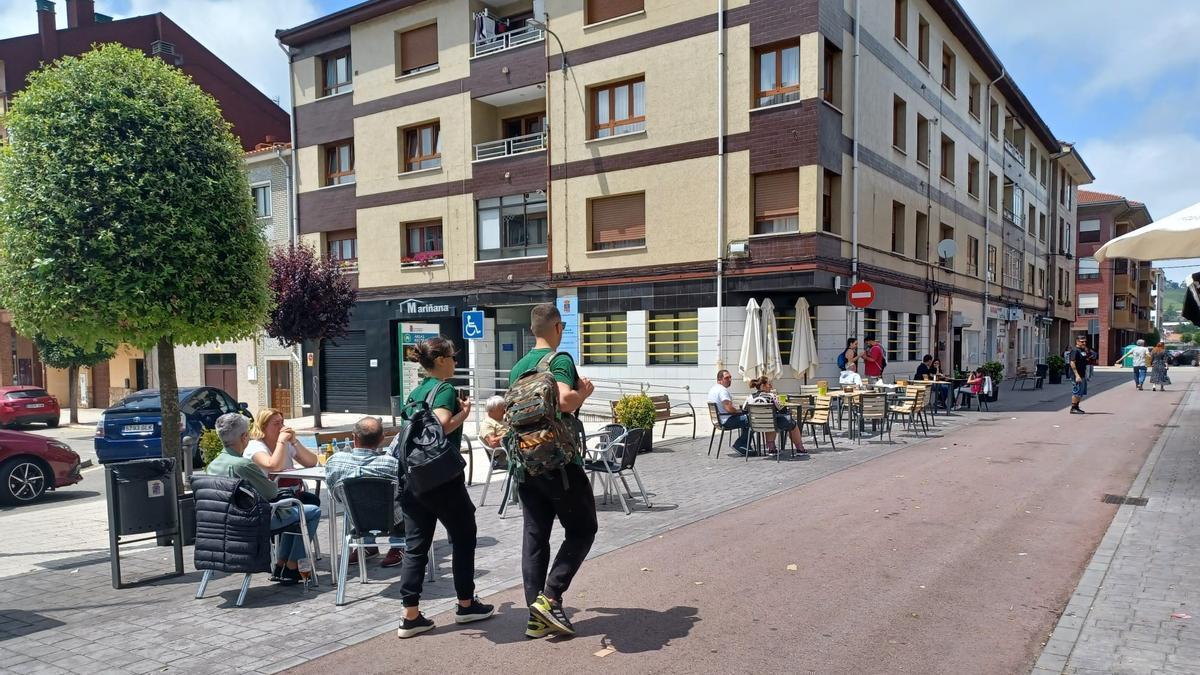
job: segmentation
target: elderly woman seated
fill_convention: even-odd
[[[747,404],[770,404],[774,409],[775,428],[788,434],[790,440],[797,453],[808,453],[803,446],[802,433],[795,420],[780,407],[769,378],[764,376],[749,382],[752,392],[747,400]],[[775,434],[765,434],[768,448],[768,454],[776,454]]]
[[[504,415],[506,411],[506,404],[503,397],[496,395],[489,398],[485,404],[486,416],[479,425],[478,436],[480,440],[491,452],[493,459],[493,468],[503,468],[507,463],[507,457],[503,447],[504,438],[508,431],[503,422]]]

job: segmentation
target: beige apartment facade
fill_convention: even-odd
[[[551,0],[517,3],[392,0],[352,8],[277,34],[291,54],[297,142],[299,229],[304,240],[355,269],[361,297],[350,336],[324,353],[345,388],[324,393],[336,409],[382,410],[400,392],[398,348],[406,322],[428,323],[460,343],[465,365],[504,371],[529,344],[527,311],[534,302],[556,300],[579,335],[578,358],[593,377],[687,387],[701,400],[718,365],[736,365],[748,301],[770,299],[776,305],[786,362],[798,299],[809,302],[823,377],[836,377],[835,359],[848,337],[877,337],[888,351],[889,374],[907,376],[926,352],[964,370],[992,360],[1031,370],[1069,336],[1074,188],[1092,177],[1075,150],[1056,139],[954,0],[863,3],[856,35],[853,1],[731,0],[718,16],[711,4],[642,0]],[[846,288],[859,279],[875,285],[876,303],[862,312],[847,308]],[[482,340],[462,340],[462,314],[474,308],[485,312]]]

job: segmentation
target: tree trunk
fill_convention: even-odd
[[[75,365],[68,366],[69,390],[68,394],[70,411],[69,424],[79,424],[78,411],[78,401],[79,397],[78,380],[79,367]]]
[[[314,422],[314,429],[318,429],[322,428],[321,420],[320,381],[320,368],[321,350],[322,338],[317,338],[314,353],[314,359],[312,371],[312,403]]]
[[[183,495],[183,486],[182,477],[185,464],[185,459],[182,454],[180,411],[174,356],[173,343],[171,337],[163,337],[157,345],[158,369],[162,427],[161,446],[162,456],[175,458],[175,477],[177,494]]]

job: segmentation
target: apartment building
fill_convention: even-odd
[[[1075,334],[1086,336],[1102,363],[1112,363],[1121,355],[1123,347],[1155,331],[1150,312],[1155,308],[1152,292],[1157,276],[1150,261],[1137,261],[1121,258],[1106,259],[1102,264],[1091,256],[1107,241],[1154,222],[1146,205],[1115,194],[1089,191],[1079,191],[1078,259],[1076,307],[1078,315],[1072,327]]]
[[[849,336],[878,338],[887,350],[891,373],[908,375],[926,351],[964,369],[992,359],[1029,368],[1068,338],[1073,280],[1070,250],[1075,188],[1093,179],[1076,150],[1056,139],[958,4],[951,0],[863,3],[856,25],[855,3],[832,0],[728,0],[719,13],[708,3],[667,0],[550,0],[527,2],[381,0],[356,6],[276,34],[290,51],[297,144],[299,228],[304,240],[354,265],[361,296],[351,335],[326,353],[330,409],[386,410],[388,397],[400,392],[399,332],[406,321],[429,323],[458,340],[462,310],[480,308],[487,316],[483,341],[459,342],[465,365],[506,370],[529,344],[527,309],[535,302],[556,300],[564,311],[582,365],[595,377],[689,387],[701,399],[719,365],[736,365],[748,300],[773,300],[786,356],[799,297],[809,300],[823,376],[836,377],[835,358]],[[877,300],[863,312],[847,308],[846,289],[857,279],[873,283]]]
[[[246,150],[253,150],[258,144],[290,140],[290,125],[287,112],[257,89],[162,13],[116,20],[95,12],[94,0],[65,0],[66,28],[57,28],[56,3],[50,0],[25,0],[38,17],[38,33],[0,40],[0,118],[6,112],[13,98],[25,85],[29,73],[63,56],[83,54],[99,43],[119,43],[174,64],[220,103],[222,112]],[[140,350],[123,344],[113,360],[90,369],[81,369],[79,395],[84,407],[106,407],[131,391],[144,387],[154,378],[146,363],[153,360]],[[9,314],[0,309],[0,383],[44,386],[63,401],[67,400],[67,371],[45,368],[30,340],[14,331]],[[0,144],[7,136],[0,124]]]
[[[175,348],[176,375],[179,386],[215,386],[223,389],[240,402],[245,402],[254,410],[270,407],[281,411],[286,418],[303,416],[303,386],[299,358],[295,350],[280,346],[278,341],[262,333],[254,339],[231,343],[216,343]],[[286,248],[292,241],[291,144],[265,144],[245,154],[244,162],[258,222],[264,237],[272,248]]]

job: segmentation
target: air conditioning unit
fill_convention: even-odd
[[[728,257],[732,259],[741,259],[748,258],[750,254],[750,244],[748,240],[733,240],[728,243]]]

